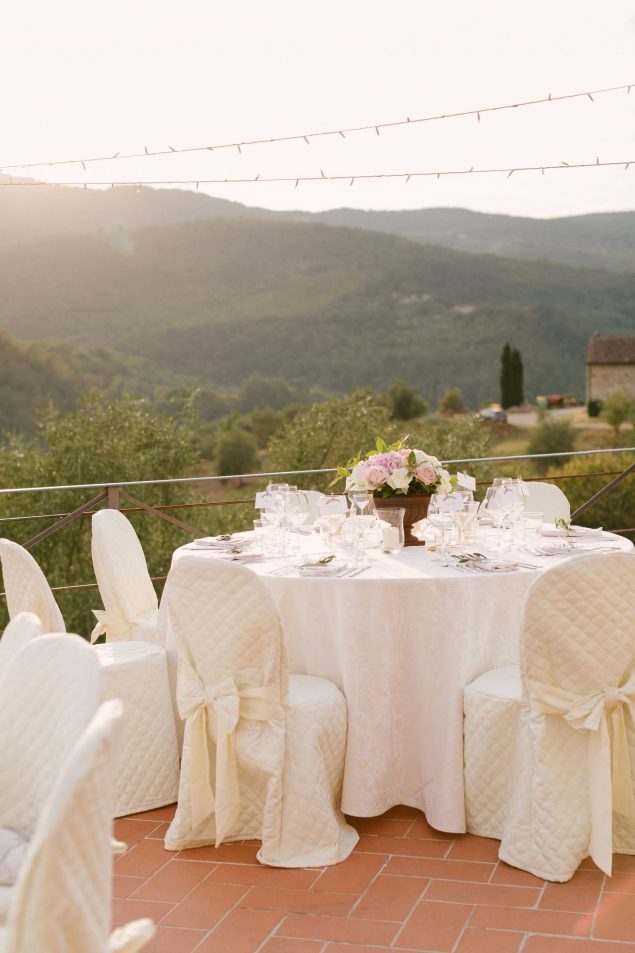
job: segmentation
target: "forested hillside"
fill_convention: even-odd
[[[428,400],[435,402],[449,384],[461,386],[470,404],[497,397],[498,356],[505,341],[511,340],[524,356],[527,395],[554,390],[583,394],[586,339],[596,328],[607,334],[635,332],[635,275],[456,252],[374,232],[312,224],[267,222],[256,220],[216,220],[148,228],[102,236],[47,238],[6,249],[0,263],[0,326],[23,338],[65,341],[84,348],[109,345],[122,353],[155,361],[164,372],[199,376],[211,385],[236,386],[253,371],[285,377],[293,384],[316,385],[341,393],[358,384],[385,388],[397,375],[413,383]]]
[[[606,213],[549,219],[540,219],[483,213],[457,208],[439,208],[387,211],[366,211],[346,208],[317,213],[298,211],[272,211],[188,190],[119,188],[114,190],[95,190],[50,186],[0,188],[0,249],[13,244],[53,235],[110,234],[148,226],[203,220],[248,218],[280,222],[299,221],[357,228],[394,234],[421,243],[439,245],[457,250],[533,260],[547,260],[580,266],[635,271],[635,212]]]

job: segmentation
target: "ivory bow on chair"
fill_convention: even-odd
[[[217,848],[232,829],[240,816],[240,797],[235,746],[236,730],[241,718],[262,721],[270,721],[284,717],[278,686],[267,686],[239,689],[233,677],[229,676],[214,686],[206,686],[190,664],[182,656],[179,669],[178,703],[180,716],[191,723],[191,767],[190,792],[193,830],[214,815]],[[215,791],[212,787],[210,772],[211,755],[207,721],[209,716],[216,740],[215,773]]]
[[[92,645],[103,633],[106,637],[106,641],[108,641],[109,628],[107,611],[103,610],[91,610],[96,618],[97,619],[97,623],[91,633],[90,640]]]
[[[542,713],[560,715],[575,729],[586,729],[591,732],[588,749],[588,770],[591,816],[591,857],[606,874],[611,875],[613,838],[612,829],[612,811],[635,821],[635,796],[633,790],[626,724],[626,712],[635,720],[635,678],[620,687],[595,692],[582,696],[545,683],[527,680],[527,685],[534,709]]]

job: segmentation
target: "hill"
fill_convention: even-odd
[[[135,188],[96,191],[54,186],[0,188],[0,250],[14,244],[53,235],[103,234],[112,235],[141,227],[218,219],[256,219],[279,222],[299,221],[357,228],[394,234],[423,244],[435,244],[458,250],[532,260],[547,260],[588,267],[635,271],[635,212],[605,213],[545,220],[483,213],[453,208],[438,208],[396,211],[364,211],[352,209],[338,209],[320,213],[278,212],[212,197],[192,191],[144,188],[139,194]]]
[[[459,385],[471,404],[496,397],[499,354],[507,339],[520,348],[525,363],[527,394],[561,389],[583,395],[585,343],[595,328],[607,333],[635,333],[635,275],[462,253],[375,232],[313,224],[221,219],[142,229],[115,235],[50,238],[6,249],[0,263],[0,325],[24,338],[64,340],[83,347],[106,346],[153,361],[166,373],[197,375],[209,385],[234,386],[254,371],[281,376],[300,386],[320,385],[338,393],[360,384],[385,388],[398,375],[416,385],[426,399],[435,402],[447,386]]]
[[[146,360],[125,358],[105,346],[86,351],[77,350],[65,343],[50,344],[26,342],[17,339],[5,331],[0,331],[0,431],[29,432],[35,429],[39,415],[51,400],[59,411],[66,412],[73,408],[80,393],[97,385],[106,392],[113,394],[123,390],[141,394],[154,394],[156,390],[156,372]]]

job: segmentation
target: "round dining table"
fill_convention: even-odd
[[[446,565],[422,546],[405,548],[397,554],[385,554],[377,549],[368,551],[370,566],[356,576],[303,576],[288,557],[256,560],[246,563],[264,582],[278,607],[287,648],[289,672],[328,677],[344,692],[348,707],[348,734],[342,801],[343,812],[358,817],[376,816],[399,803],[421,809],[432,827],[447,832],[465,832],[463,769],[463,688],[486,670],[518,663],[523,603],[530,587],[545,571],[567,559],[584,559],[584,552],[573,549],[571,555],[538,555],[508,552],[500,558],[532,565],[507,571],[469,571],[457,564]],[[166,648],[173,686],[178,652],[170,631],[168,613],[162,605],[158,635]],[[584,541],[584,551],[633,550],[630,540],[607,534]],[[195,552],[200,559],[228,558],[214,550],[191,544],[176,550],[173,559]],[[310,559],[324,551],[318,536],[303,537],[302,547]],[[491,552],[494,538],[489,534],[473,543],[474,549]]]

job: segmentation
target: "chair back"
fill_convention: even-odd
[[[102,509],[92,516],[92,537],[91,548],[93,565],[97,582],[106,612],[107,626],[107,640],[112,641],[131,638],[135,623],[143,617],[154,614],[154,626],[158,609],[157,596],[150,578],[144,553],[136,532],[127,518],[116,509]],[[145,626],[144,633],[152,633],[152,626]]]
[[[525,483],[528,494],[526,498],[525,507],[527,511],[543,513],[543,521],[555,523],[560,518],[568,520],[570,516],[570,505],[566,496],[560,488],[554,484],[537,481],[530,481]]]
[[[111,833],[114,796],[114,766],[123,704],[118,700],[110,700],[101,705],[75,742],[49,791],[16,883],[15,892],[7,923],[9,953],[70,953],[107,953],[110,919],[112,860]]]
[[[536,580],[529,591],[525,605],[521,644],[521,667],[524,678],[581,695],[585,695],[619,686],[627,680],[635,668],[635,553],[610,553],[580,556],[550,570]]]
[[[240,688],[267,686],[278,686],[281,700],[287,697],[287,677],[279,616],[270,594],[260,579],[245,566],[219,559],[194,555],[181,557],[170,570],[162,600],[166,605],[170,625],[178,642],[179,652],[185,654],[201,680],[209,685],[215,685],[227,677],[234,677]]]
[[[42,808],[69,752],[93,716],[101,700],[101,672],[98,659],[93,649],[77,635],[43,635],[33,639],[16,654],[7,666],[0,687],[0,826],[12,828],[26,838],[31,838]]]
[[[0,539],[0,559],[9,614],[11,619],[20,612],[32,612],[40,619],[44,633],[62,633],[66,631],[64,621],[54,596],[43,572],[33,556],[22,546],[8,539]]]
[[[42,626],[39,619],[35,614],[28,612],[20,612],[8,624],[0,639],[0,680],[10,662],[17,653],[34,638],[43,634]]]

